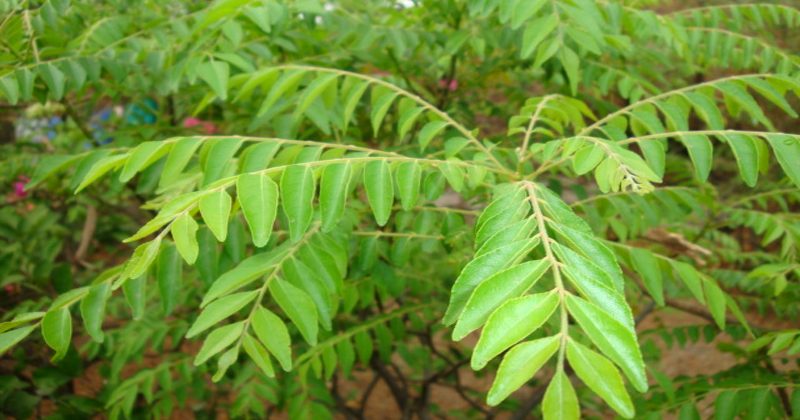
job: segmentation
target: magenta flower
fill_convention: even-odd
[[[204,134],[211,135],[217,131],[217,127],[213,123],[195,118],[187,118],[184,122],[183,127],[190,128],[198,126],[202,126],[202,131]]]
[[[18,178],[18,182],[12,183],[14,190],[14,195],[19,198],[25,198],[28,196],[28,192],[24,190],[26,185],[31,179],[21,174]]]
[[[450,92],[454,92],[456,91],[458,87],[458,83],[457,79],[453,79],[448,82],[447,79],[443,78],[439,80],[439,86],[445,88],[449,89]]]

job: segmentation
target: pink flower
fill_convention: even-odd
[[[20,175],[18,178],[19,181],[12,184],[14,189],[14,193],[16,197],[21,198],[25,198],[28,196],[28,192],[25,189],[26,185],[31,179],[23,175]]]
[[[187,118],[184,122],[183,127],[189,128],[198,126],[202,126],[202,130],[204,134],[211,135],[217,131],[217,127],[213,123],[195,118]]]
[[[454,92],[457,90],[458,86],[458,81],[455,79],[453,79],[448,82],[447,79],[443,78],[439,80],[439,86],[444,88],[448,88],[450,92]]]

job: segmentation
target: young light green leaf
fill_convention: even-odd
[[[266,375],[271,378],[275,376],[275,372],[271,362],[267,351],[264,346],[251,336],[249,334],[245,333],[243,340],[243,346],[246,352]]]
[[[568,340],[566,353],[568,361],[580,379],[624,418],[633,418],[635,411],[620,374],[610,361],[573,340]]]
[[[287,328],[285,324],[277,315],[260,306],[253,315],[252,322],[253,329],[259,339],[279,362],[285,371],[289,371],[292,369],[291,346],[291,339]]]
[[[391,214],[392,207],[394,200],[394,188],[390,168],[387,160],[381,160],[377,161],[370,161],[365,165],[363,175],[363,180],[370,206],[375,216],[378,225],[383,226],[386,224]]]
[[[461,315],[466,304],[476,287],[488,278],[514,264],[531,250],[535,243],[535,239],[525,239],[509,244],[476,258],[466,265],[454,283],[451,293],[449,306],[443,319],[444,325],[450,325],[456,322]]]
[[[312,346],[317,344],[318,326],[318,321],[317,310],[313,300],[307,293],[293,285],[279,278],[274,278],[270,284],[270,290],[275,300],[281,308],[292,321],[296,325],[306,341]]]
[[[349,124],[352,118],[354,111],[365,91],[369,86],[369,82],[361,82],[361,83],[351,88],[347,94],[344,103],[345,104],[343,114],[343,131],[346,131]]]
[[[474,291],[467,302],[464,310],[453,331],[453,340],[458,341],[471,332],[481,327],[495,310],[502,304],[508,300],[518,297],[534,285],[537,280],[543,275],[550,266],[550,261],[542,259],[523,263],[502,271],[483,281]]]
[[[80,310],[88,334],[96,341],[102,343],[104,339],[104,335],[102,329],[102,323],[105,316],[105,309],[107,301],[111,291],[111,282],[105,281],[92,286],[85,298],[81,301]]]
[[[225,189],[220,190],[204,196],[200,199],[199,204],[200,212],[206,224],[212,232],[219,242],[224,242],[226,239],[229,219],[232,206],[232,199]]]
[[[567,307],[569,312],[599,349],[621,367],[635,388],[641,392],[645,392],[648,388],[643,359],[634,333],[631,329],[624,326],[592,303],[570,294],[567,298]]]
[[[320,209],[322,222],[321,229],[324,232],[328,232],[337,226],[343,215],[347,198],[351,191],[350,184],[352,176],[352,167],[350,162],[327,165],[323,170],[320,183]]]
[[[253,243],[256,247],[264,247],[268,242],[272,231],[275,218],[277,214],[279,192],[277,184],[264,174],[250,174],[244,173],[237,178],[237,196],[243,212],[251,231]]]
[[[705,304],[705,300],[702,288],[701,278],[700,275],[696,269],[690,265],[686,263],[678,261],[670,261],[673,268],[695,298],[702,303]]]
[[[267,168],[275,155],[281,147],[281,143],[269,141],[270,142],[261,142],[248,147],[244,150],[240,156],[241,165],[240,172],[244,173],[260,171]]]
[[[205,307],[186,334],[186,338],[191,338],[205,330],[219,323],[219,322],[235,313],[256,298],[259,292],[257,289],[253,291],[237,293],[219,299]]]
[[[72,335],[72,320],[68,307],[63,307],[59,309],[49,311],[43,318],[41,324],[42,334],[47,345],[57,352],[50,361],[56,362],[62,359],[66,354],[69,348]]]
[[[580,409],[575,391],[567,375],[559,368],[551,380],[545,393],[542,405],[542,411],[544,420],[579,420],[580,416]]]
[[[218,97],[224,101],[227,99],[227,92],[230,69],[228,63],[223,61],[209,61],[199,65],[197,69],[197,73],[214,91]]]
[[[555,310],[559,302],[558,294],[552,292],[540,294],[529,295],[507,301],[490,316],[475,348],[471,360],[471,365],[474,370],[478,370],[484,367],[489,361],[533,332],[546,322]]]
[[[624,293],[624,282],[623,275],[614,253],[594,236],[571,228],[562,224],[551,224],[550,226],[554,228],[562,239],[571,246],[571,248],[590,260],[611,278],[612,283],[615,290],[620,293]]]
[[[596,144],[592,144],[579,150],[573,157],[573,167],[576,173],[580,175],[587,173],[596,167],[606,155],[606,154],[603,148]]]
[[[198,257],[199,247],[196,234],[198,229],[197,223],[190,214],[186,213],[176,219],[171,225],[171,233],[177,249],[183,258],[189,265],[193,265]]]
[[[549,360],[559,347],[559,336],[552,336],[519,344],[514,347],[505,355],[497,373],[496,377],[487,397],[487,404],[494,407],[530,380],[543,365]]]
[[[224,326],[214,330],[209,334],[204,342],[202,347],[196,356],[194,362],[194,367],[204,363],[210,358],[225,349],[241,336],[244,328],[244,320],[236,323]]]
[[[290,238],[295,243],[301,240],[305,234],[311,221],[313,212],[313,202],[316,186],[312,171],[308,166],[302,165],[290,165],[284,171],[281,180],[280,188],[281,198],[283,209],[288,219]]]
[[[170,314],[177,305],[181,295],[181,270],[182,266],[181,259],[177,246],[166,246],[160,253],[157,259],[157,273],[156,277],[163,310],[165,316]]]

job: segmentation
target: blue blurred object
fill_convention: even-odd
[[[129,106],[126,112],[126,122],[130,124],[137,124],[141,125],[148,124],[154,124],[157,119],[156,111],[158,106],[154,100],[147,98],[144,102],[143,106],[138,104],[133,104]]]

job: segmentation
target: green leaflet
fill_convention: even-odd
[[[704,289],[709,309],[716,323],[721,330],[725,331],[726,315],[726,295],[718,285],[712,280],[708,278],[703,278]]]
[[[370,161],[365,165],[363,175],[363,180],[370,206],[375,216],[376,221],[380,226],[384,226],[387,222],[390,216],[394,200],[394,188],[389,165],[386,160]]]
[[[212,232],[219,242],[226,242],[228,225],[232,204],[232,197],[223,189],[204,196],[200,199],[199,204],[200,212],[206,224]]]
[[[146,291],[147,275],[145,274],[135,278],[130,278],[124,282],[122,286],[125,297],[128,303],[131,308],[133,319],[138,320],[142,318],[144,314],[146,301]]]
[[[567,359],[580,379],[586,384],[624,418],[633,418],[635,411],[620,374],[610,361],[573,340],[569,340],[566,349]]]
[[[750,392],[752,396],[750,400],[749,413],[747,420],[763,420],[767,418],[771,409],[771,400],[773,396],[773,392],[771,388],[763,387],[751,390]]]
[[[633,330],[624,326],[592,303],[569,294],[566,301],[569,312],[599,349],[621,367],[635,388],[641,392],[645,392],[648,388],[642,356]]]
[[[199,249],[197,238],[198,225],[194,218],[187,213],[179,217],[172,223],[170,228],[173,239],[178,250],[183,258],[189,265],[193,265],[198,257]]]
[[[202,142],[204,138],[196,137],[178,138],[168,156],[164,167],[162,173],[159,185],[163,187],[174,181],[187,165]]]
[[[110,171],[118,169],[124,162],[128,155],[123,154],[121,155],[107,156],[97,161],[87,173],[85,177],[75,191],[76,194],[101,177]]]
[[[800,138],[786,135],[770,135],[765,137],[774,150],[776,158],[786,174],[796,186],[800,187]]]
[[[706,181],[713,165],[713,145],[706,135],[688,134],[679,137],[688,151],[698,177],[702,183]]]
[[[594,236],[573,229],[565,225],[553,223],[548,225],[557,231],[560,238],[565,240],[570,246],[574,250],[589,259],[611,278],[615,290],[620,293],[624,293],[624,282],[623,275],[615,256],[613,252]]]
[[[715,102],[707,96],[696,92],[689,92],[682,95],[693,105],[696,112],[708,125],[711,130],[720,130],[724,129],[724,125],[722,116]]]
[[[413,107],[403,112],[398,121],[397,127],[398,134],[398,138],[402,140],[412,127],[420,115],[424,112],[425,108],[421,107]]]
[[[596,143],[578,150],[573,157],[573,168],[578,175],[581,175],[587,173],[596,167],[606,155],[604,150]]]
[[[302,79],[307,73],[305,70],[290,70],[283,73],[277,81],[273,85],[264,101],[262,103],[255,117],[260,117],[267,113],[278,100],[286,95],[293,94]]]
[[[29,335],[36,327],[32,325],[0,333],[0,354],[4,353],[11,347]]]
[[[558,19],[557,15],[551,13],[537,19],[526,25],[522,40],[522,44],[520,52],[520,57],[524,59],[530,57],[535,50],[548,35],[550,35],[558,24]]]
[[[167,246],[162,250],[157,259],[157,273],[156,277],[159,291],[165,316],[170,314],[177,305],[181,295],[181,273],[182,264],[180,255],[176,246]]]
[[[79,159],[81,159],[81,155],[45,155],[37,166],[31,179],[25,186],[25,190],[31,190],[40,183],[71,165]]]
[[[475,225],[476,237],[476,247],[480,248],[488,239],[508,226],[524,219],[530,213],[530,204],[525,200],[526,196],[524,190],[516,190],[513,193],[492,202],[482,213]]]
[[[298,328],[306,341],[312,346],[317,344],[318,325],[317,321],[318,319],[316,307],[313,300],[306,292],[287,282],[278,278],[272,280],[269,286],[273,297],[280,307]]]
[[[416,203],[419,197],[421,177],[421,169],[419,163],[413,162],[404,162],[398,165],[396,172],[396,178],[399,196],[403,209],[407,211],[411,209]]]
[[[307,293],[315,303],[319,317],[319,321],[326,330],[330,331],[332,326],[331,324],[334,314],[337,302],[333,294],[334,290],[319,276],[301,261],[294,259],[287,259],[282,266],[282,272],[287,281],[296,286]]]
[[[271,362],[267,351],[264,346],[251,336],[246,333],[243,339],[243,346],[246,352],[266,375],[271,378],[275,376],[275,372]]]
[[[444,325],[450,325],[456,322],[461,315],[466,304],[476,287],[486,279],[500,271],[513,265],[533,248],[535,239],[525,239],[509,244],[476,258],[466,265],[454,283],[451,293],[449,306],[443,319]]]
[[[297,106],[296,114],[301,114],[306,111],[313,101],[319,97],[322,93],[324,91],[333,84],[335,84],[336,80],[340,75],[336,73],[331,73],[329,74],[324,74],[314,79],[305,90]]]
[[[329,232],[337,226],[343,215],[348,196],[351,192],[350,183],[352,176],[352,166],[349,162],[326,165],[323,170],[320,183],[320,209],[322,222],[321,229],[324,232]]]
[[[30,312],[22,313],[16,316],[9,321],[4,322],[0,323],[0,333],[3,333],[31,321],[40,319],[47,313],[38,311],[36,312]]]
[[[228,63],[219,61],[210,61],[201,64],[198,66],[197,73],[214,91],[218,97],[224,101],[227,99],[227,89],[230,69]]]
[[[453,340],[458,341],[471,332],[481,327],[495,310],[506,301],[518,297],[534,285],[537,280],[545,273],[550,266],[550,261],[544,259],[523,263],[500,272],[485,280],[479,284],[470,297],[453,331]]]
[[[172,143],[161,141],[151,141],[142,143],[133,150],[126,162],[120,175],[120,181],[126,182],[133,178],[136,174],[150,165],[163,156],[167,154],[172,146]]]
[[[537,228],[537,221],[533,218],[527,218],[510,225],[504,228],[487,239],[477,251],[474,258],[477,258],[487,253],[495,250],[507,244],[523,239],[531,237]],[[540,241],[539,237],[535,237],[533,247],[535,247]]]
[[[487,397],[487,404],[491,406],[497,405],[515,391],[527,383],[545,363],[549,360],[559,347],[559,336],[552,336],[519,344],[512,348],[505,356],[498,370],[497,375]]]
[[[19,99],[19,86],[17,81],[13,74],[8,74],[0,78],[0,91],[3,95],[8,101],[12,105],[16,105]]]
[[[559,296],[553,292],[540,294],[529,295],[507,301],[502,305],[490,316],[472,355],[471,365],[474,370],[478,370],[484,367],[490,360],[532,333],[547,321],[559,304]]]
[[[632,248],[630,251],[630,256],[633,263],[633,268],[639,273],[646,288],[651,297],[661,306],[665,304],[663,295],[662,276],[658,261],[654,255],[650,251],[639,248]]]
[[[382,96],[374,103],[370,117],[374,134],[376,137],[381,124],[385,116],[394,100],[400,93],[393,91],[386,93]]]
[[[258,290],[253,291],[238,293],[226,296],[217,300],[205,307],[186,334],[186,338],[191,338],[203,331],[217,324],[224,319],[230,316],[238,311],[258,296]]]
[[[370,362],[374,349],[374,345],[372,339],[369,334],[365,331],[361,331],[354,335],[354,340],[358,359],[362,365],[369,366]]]
[[[360,84],[350,89],[344,102],[343,121],[344,130],[346,130],[352,118],[355,109],[364,93],[369,86],[369,82],[361,82]]]
[[[671,261],[672,266],[673,268],[695,298],[702,303],[705,304],[705,300],[700,275],[695,268],[688,264],[678,261]]]
[[[215,329],[208,335],[194,361],[194,365],[197,366],[204,363],[209,359],[229,346],[242,335],[244,327],[244,320],[236,323],[228,325]]]
[[[72,321],[68,306],[64,307],[59,309],[48,311],[42,320],[41,325],[42,334],[47,345],[56,351],[55,355],[52,357],[51,362],[56,362],[62,359],[66,354],[69,348],[72,334]]]
[[[232,269],[221,276],[212,284],[209,290],[203,298],[200,307],[204,307],[214,300],[238,289],[250,283],[266,273],[274,269],[276,264],[283,260],[288,252],[288,244],[284,244],[276,248],[267,252],[256,254],[244,260]]]
[[[631,311],[623,294],[614,289],[612,282],[608,275],[593,263],[575,252],[554,242],[552,246],[559,258],[564,264],[562,271],[578,289],[581,294],[604,311],[622,325],[631,331],[634,331],[634,323]]]
[[[61,100],[64,95],[64,88],[66,79],[64,73],[55,66],[49,63],[45,64],[40,64],[36,69],[44,81],[51,95],[56,101]]]
[[[736,159],[740,172],[742,178],[748,186],[753,187],[757,183],[759,164],[759,155],[758,148],[756,143],[757,139],[748,135],[744,135],[735,133],[726,133],[722,138],[730,145]]]
[[[714,404],[714,420],[733,420],[739,412],[738,404],[738,396],[736,390],[727,390],[719,393],[716,398]]]
[[[263,307],[259,307],[253,315],[252,320],[252,326],[256,335],[269,351],[279,362],[285,371],[289,371],[292,369],[291,344],[290,335],[284,322],[276,315]]]
[[[454,158],[449,161],[438,165],[440,170],[447,180],[453,189],[455,191],[460,193],[463,189],[464,185],[464,173],[462,168],[455,162],[461,162]]]
[[[418,141],[420,145],[420,150],[424,151],[431,141],[433,137],[443,130],[450,123],[445,121],[435,121],[427,123],[420,131],[419,134]]]
[[[559,368],[551,380],[545,393],[542,405],[542,409],[544,420],[578,420],[580,417],[580,409],[575,391],[567,375]]]
[[[210,144],[210,148],[204,147],[207,151],[205,157],[203,168],[203,179],[200,185],[206,186],[220,179],[224,176],[229,163],[244,141],[240,138],[230,137],[224,138],[214,138],[215,142]]]
[[[281,147],[281,143],[270,141],[268,142],[262,142],[249,146],[243,151],[240,157],[241,164],[240,173],[256,172],[267,168],[275,155]]]
[[[280,189],[282,206],[288,220],[290,237],[293,242],[299,242],[305,234],[311,222],[313,211],[313,202],[316,186],[312,171],[308,166],[302,165],[290,165],[284,171],[281,180]]]
[[[279,192],[278,187],[266,174],[249,174],[241,174],[237,179],[237,197],[252,235],[253,243],[256,247],[264,247],[269,241],[277,213]]]
[[[96,341],[102,343],[104,338],[102,328],[102,324],[105,314],[105,307],[111,291],[111,282],[106,281],[92,286],[85,298],[81,301],[80,308],[81,315],[84,321],[87,333]]]

